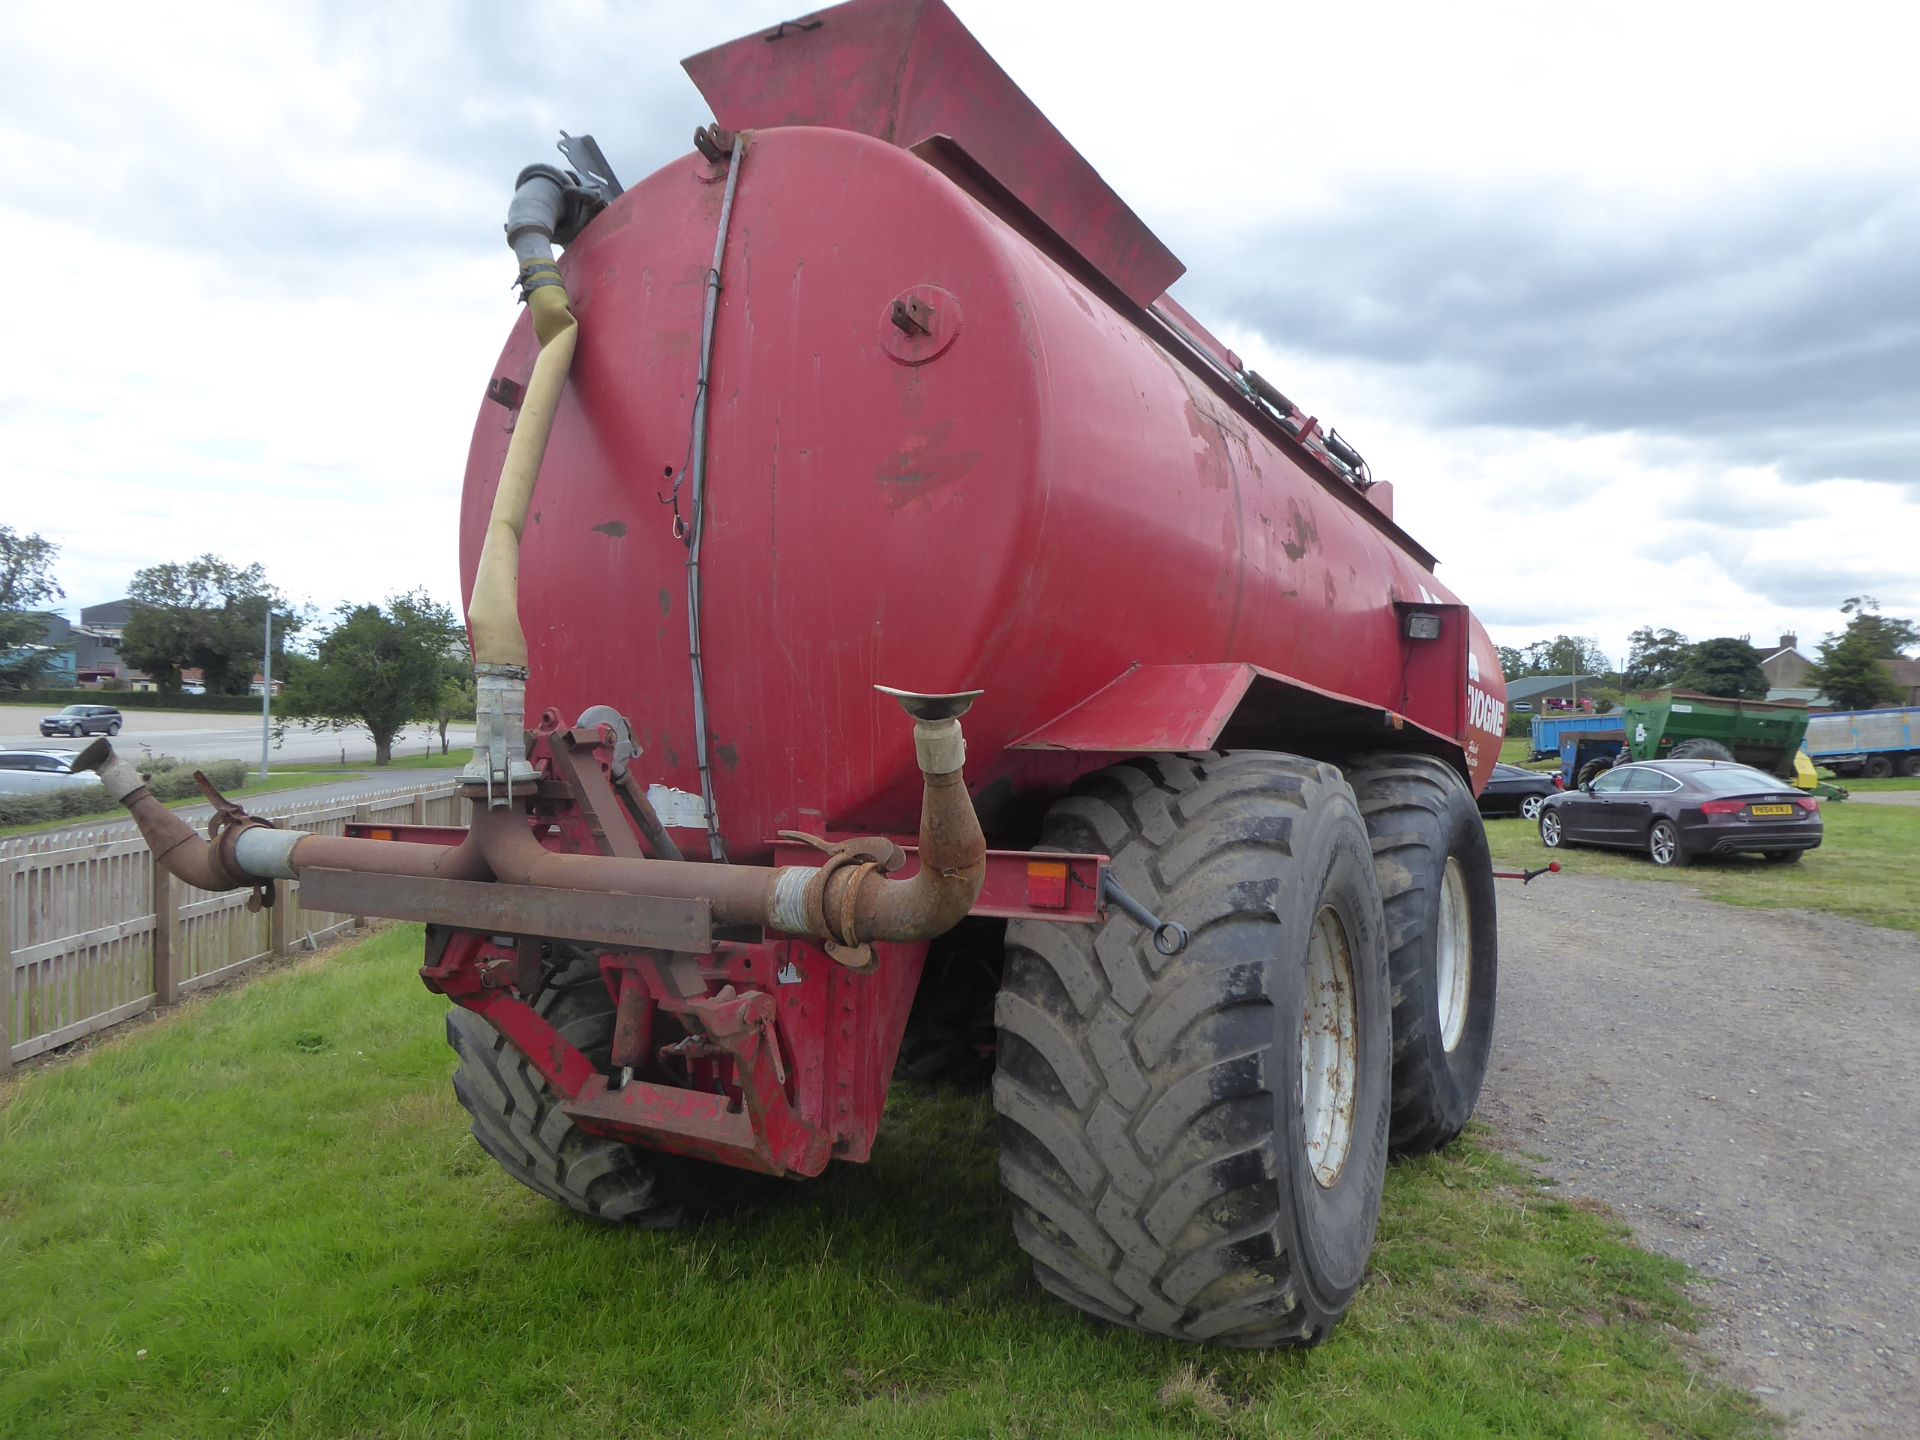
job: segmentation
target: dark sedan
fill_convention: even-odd
[[[1574,843],[1642,849],[1657,866],[1682,866],[1701,854],[1761,853],[1768,861],[1791,862],[1823,842],[1823,824],[1818,802],[1773,776],[1747,766],[1719,761],[1685,759],[1618,765],[1588,783],[1545,801],[1539,819],[1541,839],[1549,849]]]
[[[1528,820],[1538,819],[1544,800],[1560,792],[1563,783],[1558,773],[1533,771],[1501,762],[1495,765],[1492,778],[1478,798],[1479,812],[1486,817],[1519,816]]]

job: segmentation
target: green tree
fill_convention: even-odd
[[[1692,645],[1685,663],[1673,680],[1674,687],[1723,698],[1764,699],[1769,684],[1761,668],[1761,653],[1745,640],[1731,637],[1717,637]]]
[[[1591,637],[1562,635],[1531,642],[1522,650],[1512,652],[1520,661],[1518,668],[1506,672],[1510,678],[1515,675],[1594,675],[1605,673],[1608,668],[1606,658]]]
[[[421,591],[390,597],[385,605],[341,606],[335,625],[319,639],[311,660],[294,667],[279,706],[284,717],[313,720],[331,729],[364,728],[375,742],[375,765],[390,764],[394,739],[408,722],[437,717],[445,688],[448,654],[463,641],[464,631],[451,610]]]
[[[1504,676],[1511,679],[1527,673],[1525,666],[1525,659],[1520,649],[1509,646],[1498,646],[1497,652],[1501,669]]]
[[[128,587],[134,607],[125,629],[121,652],[128,664],[146,672],[166,695],[178,694],[182,668],[200,667],[209,694],[246,695],[261,657],[264,625],[269,606],[273,611],[275,660],[278,665],[287,637],[302,628],[307,617],[266,581],[264,569],[258,563],[239,568],[209,553],[185,563],[170,562],[141,569]]]
[[[1654,689],[1671,685],[1685,668],[1692,648],[1685,636],[1671,629],[1642,626],[1629,636],[1629,652],[1622,678],[1627,689]]]
[[[1920,642],[1920,631],[1912,621],[1879,615],[1877,600],[1870,596],[1850,597],[1840,608],[1849,619],[1843,630],[1826,638],[1819,647],[1820,658],[1809,675],[1836,707],[1843,709],[1868,709],[1898,701],[1902,693],[1887,663],[1903,650]]]
[[[451,723],[456,719],[473,720],[476,713],[476,690],[472,663],[464,647],[457,641],[442,658],[442,676],[430,718],[436,726],[442,755],[449,752],[448,730]]]
[[[64,597],[64,592],[53,578],[52,569],[59,547],[37,534],[21,534],[10,526],[0,525],[0,688],[23,688],[34,684],[50,658],[47,651],[39,646],[46,629],[39,615],[49,601]]]

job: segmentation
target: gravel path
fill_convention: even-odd
[[[1500,1015],[1494,1062],[1480,1113],[1518,1149],[1541,1158],[1566,1191],[1608,1202],[1646,1245],[1696,1267],[1710,1316],[1702,1337],[1731,1380],[1747,1385],[1788,1416],[1793,1437],[1910,1437],[1920,1432],[1920,1049],[1920,938],[1827,916],[1722,906],[1676,884],[1560,876],[1520,888],[1502,882]]]

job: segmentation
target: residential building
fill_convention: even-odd
[[[1603,677],[1596,675],[1533,675],[1507,679],[1507,696],[1509,708],[1527,714],[1526,706],[1535,711],[1546,711],[1549,701],[1561,702],[1551,707],[1557,709],[1578,704],[1584,709],[1588,702],[1583,692],[1604,683]]]
[[[1791,632],[1781,634],[1775,650],[1762,659],[1761,668],[1767,679],[1769,690],[1798,690],[1810,687],[1809,675],[1815,663],[1797,650],[1798,636]]]

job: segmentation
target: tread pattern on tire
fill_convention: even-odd
[[[1419,946],[1431,893],[1427,881],[1440,868],[1432,862],[1434,829],[1444,829],[1447,807],[1457,803],[1473,809],[1473,800],[1457,771],[1437,758],[1410,752],[1361,757],[1345,767],[1369,833],[1387,926],[1393,1005],[1394,1072],[1390,1143],[1396,1154],[1417,1155],[1438,1150],[1457,1137],[1470,1114],[1484,1075],[1484,1053],[1463,1114],[1449,1114],[1441,1106],[1424,1061],[1431,1030],[1440,1023],[1427,978],[1417,973],[1427,962]],[[1474,947],[1475,980],[1496,972],[1497,955]],[[1491,1008],[1492,996],[1482,996],[1475,1005]],[[1490,1022],[1491,1013],[1471,1018]]]
[[[568,1119],[544,1077],[502,1035],[479,1016],[457,1006],[447,1014],[447,1036],[461,1060],[452,1080],[456,1097],[472,1118],[472,1135],[509,1175],[537,1193],[591,1218],[647,1228],[671,1228],[686,1220],[685,1207],[668,1194],[658,1157],[637,1148],[587,1134]],[[597,1065],[605,1066],[610,1053],[613,1007],[596,963],[588,960],[575,963],[553,978],[533,1005],[536,1010]]]
[[[1319,1340],[1332,1323],[1308,1305],[1279,1227],[1274,1095],[1299,1083],[1295,1074],[1271,1074],[1277,1025],[1264,955],[1274,943],[1277,896],[1294,824],[1345,784],[1336,768],[1305,759],[1262,753],[1148,757],[1090,775],[1050,811],[1041,848],[1104,851],[1120,884],[1155,913],[1179,917],[1192,935],[1181,955],[1162,957],[1141,926],[1110,921],[1089,941],[1082,927],[1026,921],[1008,925],[1005,975],[995,1008],[1001,1048],[992,1096],[1001,1121],[1001,1179],[1013,1200],[1014,1231],[1044,1289],[1098,1318],[1184,1340],[1253,1348]]]

